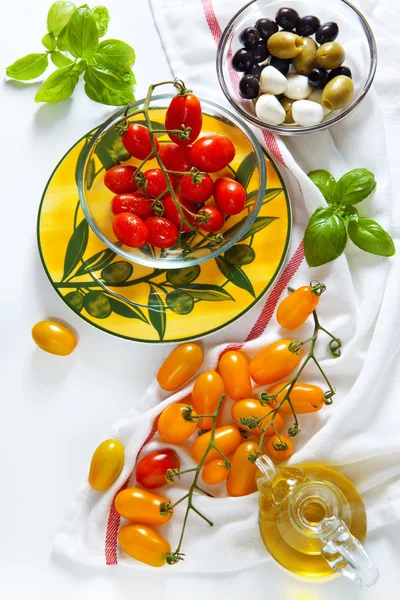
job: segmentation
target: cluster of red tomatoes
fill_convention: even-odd
[[[144,164],[140,171],[133,165],[115,165],[105,173],[104,183],[115,195],[111,203],[111,209],[114,215],[113,230],[119,242],[131,247],[141,247],[148,243],[157,248],[168,248],[176,244],[181,232],[185,233],[199,229],[213,233],[220,231],[224,224],[225,215],[235,215],[242,211],[246,202],[246,191],[240,183],[229,177],[218,177],[214,181],[210,174],[223,170],[235,157],[235,146],[228,137],[217,135],[205,135],[199,138],[202,125],[202,114],[200,102],[195,95],[189,93],[173,97],[166,113],[165,126],[172,143],[161,143],[153,133],[153,148],[148,128],[138,123],[131,123],[122,137],[122,143],[131,156],[142,161],[154,159],[154,148],[159,167],[146,169]],[[187,131],[183,136],[171,131]]]

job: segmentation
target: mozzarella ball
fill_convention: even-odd
[[[262,93],[267,93],[276,95],[281,94],[286,90],[288,83],[286,78],[279,70],[272,66],[267,66],[262,70],[260,78],[260,89]]]
[[[315,102],[322,105],[324,116],[328,115],[332,111],[324,106],[322,103],[322,90],[318,89],[315,89],[307,99],[310,101]]]
[[[283,123],[286,117],[286,113],[285,110],[279,101],[274,95],[270,94],[263,94],[258,98],[255,109],[258,118],[266,123],[277,125]]]
[[[291,99],[296,100],[306,99],[311,93],[312,89],[308,82],[308,77],[298,74],[289,74],[287,78],[287,87],[284,93],[287,97]]]
[[[324,115],[323,111],[323,107],[317,103],[309,100],[298,100],[293,103],[292,108],[292,115],[295,122],[300,125],[305,126],[311,126],[319,124],[323,119]]]

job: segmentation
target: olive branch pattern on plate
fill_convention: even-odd
[[[267,290],[279,272],[286,255],[290,233],[290,207],[285,188],[275,167],[266,155],[267,185],[261,210],[248,232],[239,242],[222,255],[198,265],[179,269],[152,269],[123,260],[101,242],[90,229],[81,211],[76,188],[76,165],[81,151],[90,138],[89,133],[65,155],[50,178],[40,205],[38,221],[38,243],[43,264],[51,283],[68,306],[86,320],[107,332],[133,340],[152,342],[169,342],[195,338],[216,331],[244,314]],[[128,158],[117,137],[115,143],[106,150],[100,147],[96,153],[103,167],[96,172],[93,164],[92,183],[103,170]],[[256,163],[251,152],[242,160],[234,176],[247,188]],[[249,210],[257,192],[253,190],[248,193],[246,206]],[[232,229],[240,227],[240,222],[232,225]]]

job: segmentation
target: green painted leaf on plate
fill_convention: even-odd
[[[257,217],[255,221],[244,236],[241,239],[242,241],[248,238],[257,233],[272,223],[278,217]],[[243,226],[247,218],[247,216],[224,233],[224,236],[227,238],[231,237],[237,233]]]
[[[176,289],[169,293],[166,297],[166,302],[168,306],[171,310],[177,314],[185,315],[190,313],[194,307],[194,300],[192,295],[180,289]]]
[[[103,135],[96,146],[95,153],[106,170],[119,163],[127,160],[131,157],[122,144],[121,137],[115,128],[112,128]]]
[[[247,291],[254,297],[255,297],[254,289],[251,282],[240,266],[236,265],[232,265],[225,261],[223,257],[220,256],[215,259],[218,267],[222,274],[232,283],[238,287]]]
[[[90,190],[92,186],[95,179],[96,174],[95,167],[95,162],[93,157],[92,157],[89,162],[87,167],[86,174],[86,180],[87,188]]]
[[[88,229],[88,224],[84,218],[78,225],[70,238],[65,255],[64,266],[64,271],[62,281],[63,281],[71,274],[82,258],[85,252],[87,245],[89,232]]]
[[[265,190],[265,195],[263,200],[262,205],[264,205],[270,202],[280,195],[281,192],[283,191],[282,188],[271,188]],[[254,203],[258,193],[258,190],[254,190],[247,195],[246,206],[248,206]]]
[[[235,180],[239,182],[246,189],[256,168],[257,164],[257,158],[255,152],[251,152],[245,157],[239,166],[236,172]]]
[[[136,319],[140,320],[148,324],[148,320],[140,308],[132,305],[128,305],[116,298],[110,295],[107,295],[113,312],[119,315],[127,318]]]
[[[224,288],[211,284],[199,284],[189,284],[180,286],[180,289],[192,295],[195,299],[207,301],[218,301],[235,300]]]
[[[87,259],[83,263],[79,268],[75,275],[76,277],[84,274],[101,270],[108,266],[112,262],[116,255],[111,249],[107,248],[100,251]]]
[[[158,333],[160,340],[164,339],[166,328],[166,313],[165,306],[160,296],[153,286],[150,286],[150,292],[148,301],[149,313],[149,318],[152,325]]]

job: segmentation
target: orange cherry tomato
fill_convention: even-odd
[[[166,408],[160,415],[157,426],[159,435],[161,436],[164,441],[174,444],[181,442],[189,438],[194,432],[198,424],[186,421],[181,412],[188,406],[179,402]],[[196,415],[195,411],[192,412],[193,416]]]
[[[276,316],[277,320],[281,327],[292,330],[301,326],[312,313],[317,306],[319,301],[319,294],[315,293],[312,287],[308,286],[302,286],[287,296],[280,304],[277,310]]]
[[[289,339],[282,339],[268,345],[256,355],[250,363],[249,367],[251,376],[258,385],[263,385],[275,382],[289,375],[299,364],[301,360],[301,349],[297,354],[289,350],[289,345],[294,341]]]
[[[214,444],[227,456],[233,453],[242,441],[242,437],[238,429],[232,425],[226,425],[215,430]],[[196,462],[200,462],[209,443],[211,436],[211,432],[207,432],[196,439],[193,444],[192,449],[192,457]],[[221,457],[220,453],[214,448],[211,448],[205,461],[206,464]]]
[[[291,402],[296,413],[300,414],[305,413],[315,412],[321,409],[324,404],[324,392],[319,386],[297,382],[293,387],[289,395]],[[268,393],[275,394],[284,387],[290,385],[290,382],[284,382],[277,384],[267,391]],[[288,402],[284,402],[279,410],[280,413],[287,414],[292,414],[291,408]],[[286,389],[277,395],[276,400],[271,402],[271,406],[274,407],[283,399],[286,393]]]
[[[224,393],[225,387],[222,377],[214,370],[209,370],[199,375],[195,381],[192,392],[192,404],[195,410],[199,414],[213,414],[221,397]],[[204,430],[209,430],[212,426],[212,418],[204,418],[198,425],[199,429]]]
[[[240,418],[249,417],[255,417],[260,418],[267,414],[272,409],[267,405],[262,405],[258,399],[247,398],[239,401],[233,404],[231,411],[232,417],[235,421],[239,421]],[[279,413],[277,413],[274,420],[275,426],[278,432],[282,431],[284,424],[284,417]],[[240,423],[236,425],[246,431],[250,432],[259,437],[262,433],[259,428],[252,430]],[[269,426],[266,431],[266,436],[271,436],[275,434],[275,429],[271,426]],[[262,426],[266,425],[271,420],[272,414],[259,423]]]
[[[91,462],[88,480],[91,487],[98,491],[102,491],[106,490],[116,481],[122,470],[124,463],[124,448],[118,440],[110,439],[101,443],[94,452]]]
[[[266,449],[269,455],[273,460],[277,461],[281,461],[289,459],[293,453],[293,443],[292,439],[288,436],[284,434],[280,434],[281,440],[289,446],[286,450],[277,450],[275,446],[280,443],[280,441],[277,435],[270,437],[266,443]]]
[[[166,562],[166,557],[171,551],[170,544],[154,530],[152,528],[142,524],[127,524],[121,528],[118,534],[118,538],[119,544],[124,551],[133,558],[139,561],[154,567],[162,567]]]
[[[201,347],[194,343],[187,343],[179,346],[174,349],[161,366],[157,374],[157,380],[161,388],[167,391],[172,391],[176,390],[186,383],[197,371],[200,367],[203,361],[203,351]]]
[[[219,361],[219,370],[225,385],[226,391],[231,398],[236,401],[249,396],[252,390],[252,386],[250,378],[248,361],[244,355],[239,351],[226,351],[221,357]]]
[[[118,493],[115,498],[115,507],[119,515],[128,520],[136,523],[140,523],[152,525],[161,525],[169,521],[172,516],[172,511],[166,516],[160,515],[160,506],[162,502],[168,503],[169,499],[162,495],[139,488],[126,488]]]
[[[224,461],[221,457],[220,459],[216,459],[204,465],[201,474],[202,480],[207,484],[212,485],[220,483],[227,478],[229,473],[229,469],[226,469]]]
[[[61,356],[69,355],[75,348],[77,344],[77,337],[69,328],[57,322],[48,320],[44,320],[35,324],[32,330],[32,337],[38,347],[47,352],[50,353]]]
[[[257,487],[256,480],[257,466],[248,460],[249,454],[255,454],[258,450],[258,442],[248,440],[241,443],[235,451],[231,460],[231,468],[227,480],[226,487],[227,491],[230,496],[244,496],[256,491]]]

